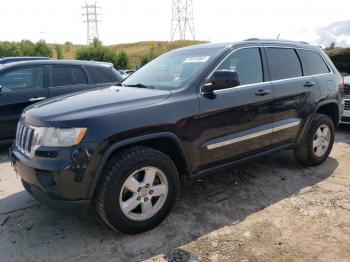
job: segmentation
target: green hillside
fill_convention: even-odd
[[[155,55],[159,55],[165,52],[175,49],[187,46],[198,44],[205,43],[204,41],[195,41],[185,40],[183,41],[175,41],[171,42],[165,41],[148,41],[132,43],[120,44],[115,45],[107,46],[116,52],[124,51],[128,54],[130,61],[130,67],[132,68],[141,63],[142,58],[152,50],[153,47]],[[77,49],[84,46],[82,45],[69,45],[65,44],[67,45],[62,45],[63,55],[63,59],[75,59],[75,54]],[[56,50],[55,49],[55,45],[49,44],[52,50],[54,58],[57,58]]]

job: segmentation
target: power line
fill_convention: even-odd
[[[95,38],[99,39],[99,36],[98,23],[102,22],[98,19],[98,18],[102,15],[98,13],[98,9],[99,11],[101,7],[97,6],[96,2],[93,4],[87,4],[87,3],[82,7],[83,11],[83,15],[85,19],[83,22],[87,24],[87,44],[91,44]]]
[[[171,40],[173,41],[178,36],[180,40],[185,40],[188,36],[189,34],[193,40],[195,39],[194,16],[193,8],[193,4],[192,0],[172,0],[172,11],[171,34]]]

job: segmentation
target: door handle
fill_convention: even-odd
[[[36,102],[41,101],[46,99],[46,97],[32,97],[34,98],[30,98],[29,101],[32,102]]]
[[[272,92],[269,90],[260,90],[256,92],[255,95],[258,96],[264,96],[269,94]]]
[[[304,86],[305,87],[311,87],[315,85],[317,83],[313,82],[309,82],[309,81],[305,83]]]

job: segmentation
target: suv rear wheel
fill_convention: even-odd
[[[156,226],[164,220],[171,210],[176,200],[179,178],[177,170],[172,160],[165,154],[155,149],[147,147],[134,147],[120,152],[108,162],[104,170],[103,179],[100,183],[97,190],[96,203],[98,212],[103,220],[112,228],[127,233],[139,233],[150,229]]]
[[[308,166],[315,166],[320,164],[324,162],[328,157],[332,149],[334,143],[335,129],[332,119],[328,116],[323,114],[317,114],[303,142],[299,146],[294,149],[294,154],[297,160],[302,164]]]

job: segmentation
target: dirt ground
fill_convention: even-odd
[[[343,127],[338,131],[335,146],[330,158],[323,165],[313,168],[304,168],[298,165],[289,151],[284,151],[268,157],[241,165],[185,187],[183,193],[169,217],[158,227],[148,232],[134,236],[112,231],[101,222],[95,215],[84,221],[52,212],[32,199],[23,189],[18,178],[7,161],[7,150],[4,146],[0,151],[0,261],[192,261],[350,261],[350,127]]]

